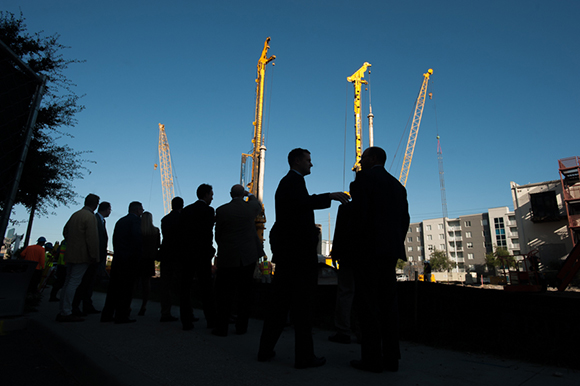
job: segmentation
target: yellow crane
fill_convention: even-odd
[[[429,78],[433,74],[433,70],[429,69],[427,73],[423,74],[424,78],[415,104],[414,115],[405,154],[400,174],[399,181],[403,186],[406,186],[408,176],[412,160],[413,154],[420,125],[425,101],[426,94]]]
[[[161,178],[163,194],[164,210],[164,214],[171,212],[171,202],[175,195],[174,192],[173,177],[171,161],[170,151],[164,124],[159,123],[159,157],[161,168]]]
[[[360,162],[362,154],[362,130],[361,107],[361,85],[369,83],[363,79],[366,69],[372,65],[366,61],[362,67],[349,77],[347,77],[347,81],[353,83],[355,94],[354,102],[355,122],[355,138],[356,156],[356,160],[352,170],[358,172],[361,168]]]
[[[265,163],[265,154],[266,150],[262,128],[264,100],[264,92],[266,65],[275,59],[276,55],[268,56],[270,37],[268,37],[264,44],[263,50],[257,64],[256,93],[256,97],[255,118],[253,123],[254,129],[254,135],[252,140],[253,148],[251,154],[242,154],[242,163],[241,184],[244,185],[244,168],[248,158],[252,158],[252,167],[251,180],[247,185],[248,191],[257,197],[262,205],[262,210],[256,219],[256,228],[261,241],[263,242],[263,235],[266,219],[263,204],[263,190]]]

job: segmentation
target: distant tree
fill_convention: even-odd
[[[75,151],[67,145],[61,145],[57,143],[62,137],[73,137],[61,129],[65,127],[74,127],[76,123],[75,114],[83,110],[84,106],[79,104],[79,97],[72,89],[75,85],[62,73],[71,63],[80,63],[80,61],[63,58],[61,51],[66,48],[58,42],[59,34],[45,37],[38,33],[28,35],[23,15],[17,16],[8,12],[0,12],[0,39],[34,71],[45,76],[47,82],[42,104],[38,115],[15,203],[24,205],[32,214],[48,215],[50,210],[62,205],[68,206],[76,203],[77,194],[73,189],[72,181],[83,177],[85,172],[91,173],[84,165],[90,161],[83,159],[83,155],[90,152]],[[5,197],[0,197],[0,206],[4,204]]]
[[[508,250],[503,247],[496,247],[495,252],[491,253],[487,253],[485,259],[487,267],[488,265],[489,270],[495,272],[496,268],[508,269],[511,267],[516,267],[517,263],[514,257],[510,255]]]
[[[408,263],[401,259],[398,259],[397,263],[396,264],[396,269],[399,270],[403,270],[406,264]]]
[[[430,262],[433,271],[439,272],[450,271],[452,268],[453,264],[452,262],[444,251],[440,251],[436,249],[431,253],[429,262]]]

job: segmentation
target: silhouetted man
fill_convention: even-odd
[[[398,331],[398,315],[396,285],[396,264],[398,259],[406,260],[404,243],[410,220],[405,188],[391,175],[385,170],[386,154],[382,148],[370,147],[365,150],[361,159],[361,169],[350,187],[355,193],[352,197],[353,215],[358,231],[354,236],[354,240],[359,240],[358,255],[354,257],[355,292],[354,304],[359,320],[361,332],[361,360],[352,360],[350,365],[358,369],[379,373],[384,370],[397,371],[400,354]]]
[[[174,197],[171,202],[172,211],[161,219],[161,229],[163,237],[161,248],[160,276],[161,284],[161,315],[160,322],[167,322],[176,321],[179,319],[171,315],[172,298],[171,296],[172,288],[176,288],[179,282],[180,266],[179,262],[180,258],[180,247],[179,218],[181,212],[184,206],[184,200],[180,197]]]
[[[238,300],[237,315],[235,325],[237,334],[243,334],[247,332],[248,324],[253,297],[253,276],[258,259],[264,255],[262,244],[257,234],[255,220],[261,210],[261,204],[255,196],[247,192],[242,185],[233,185],[230,193],[232,200],[216,209],[216,220],[215,237],[218,247],[218,251],[216,259],[217,272],[216,277],[216,291],[217,313],[216,328],[211,332],[218,336],[227,336],[229,320],[231,316],[233,300],[236,293]],[[248,201],[243,200],[248,195]]]
[[[77,288],[81,282],[86,271],[89,265],[99,261],[99,252],[97,222],[94,213],[98,206],[100,198],[96,195],[90,193],[85,199],[85,206],[80,210],[74,213],[66,224],[63,230],[63,235],[67,243],[66,253],[64,259],[66,264],[67,272],[64,286],[63,287],[60,302],[60,312],[57,316],[56,320],[60,322],[75,322],[84,320],[80,316],[72,314],[72,305]]]
[[[215,328],[215,305],[212,282],[212,261],[215,251],[213,244],[213,228],[215,220],[214,210],[210,205],[213,199],[213,188],[207,184],[201,184],[196,191],[198,200],[183,209],[179,218],[181,249],[180,255],[182,272],[180,294],[180,315],[184,331],[193,329],[192,289],[194,276],[197,276],[204,313],[208,328]]]
[[[309,174],[312,166],[310,151],[298,148],[291,151],[288,156],[290,171],[280,182],[275,194],[276,221],[270,233],[270,243],[276,268],[272,284],[272,298],[269,311],[264,323],[258,356],[258,361],[269,361],[275,356],[274,348],[282,332],[289,310],[294,324],[295,334],[295,368],[299,369],[322,366],[326,363],[325,357],[315,357],[312,336],[312,317],[313,297],[315,296],[318,276],[318,259],[316,249],[320,232],[315,224],[314,210],[329,208],[333,199],[344,203],[348,202],[348,195],[341,192],[309,195],[305,183],[304,177]]]
[[[121,324],[135,322],[135,319],[130,319],[130,309],[132,298],[132,293],[137,273],[137,267],[142,256],[142,247],[141,216],[144,211],[142,204],[136,201],[130,203],[127,215],[118,220],[115,226],[113,236],[113,248],[114,252],[109,283],[105,305],[102,311],[101,318],[101,322],[109,322],[113,321],[117,324]]]

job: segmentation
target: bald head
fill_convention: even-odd
[[[243,186],[239,184],[235,184],[237,185],[232,186],[230,193],[230,194],[232,198],[241,197],[245,196],[245,190]]]

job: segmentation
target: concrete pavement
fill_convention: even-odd
[[[259,363],[256,357],[262,321],[251,319],[247,335],[237,336],[232,325],[229,337],[214,337],[207,328],[201,311],[196,309],[196,316],[201,318],[192,331],[181,331],[181,322],[159,323],[160,307],[157,302],[150,302],[145,316],[134,316],[140,305],[140,299],[134,300],[132,317],[137,319],[136,323],[120,325],[99,322],[100,315],[90,315],[81,323],[55,323],[55,317],[58,312],[58,303],[51,303],[44,299],[38,308],[38,312],[5,321],[4,330],[24,328],[35,336],[44,348],[60,362],[65,369],[83,385],[252,385],[282,386],[304,384],[328,385],[379,384],[420,385],[475,385],[580,386],[580,371],[544,366],[465,352],[458,352],[402,342],[402,356],[399,372],[378,374],[362,372],[349,367],[350,359],[360,359],[360,346],[356,344],[345,345],[328,342],[329,331],[314,329],[315,354],[326,357],[327,363],[324,367],[301,370],[293,369],[294,335],[291,326],[285,330],[276,348],[276,356],[270,363]],[[102,309],[106,294],[94,292],[93,299],[96,308]],[[173,314],[178,314],[178,309],[174,306]]]

